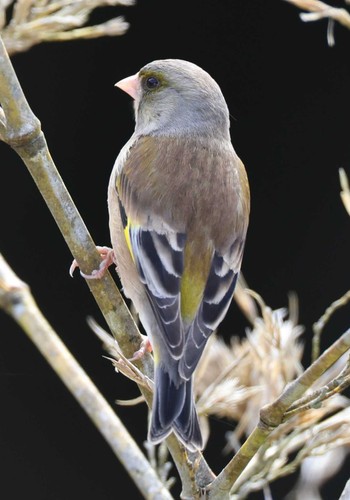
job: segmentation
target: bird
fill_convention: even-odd
[[[241,266],[248,226],[250,207],[250,190],[246,171],[231,142],[229,110],[219,85],[206,71],[194,63],[180,59],[159,59],[146,64],[135,74],[114,84],[133,98],[135,126],[133,134],[119,152],[110,176],[107,199],[111,240],[115,263],[124,295],[133,303],[151,345],[154,361],[154,391],[148,439],[155,444],[160,443],[173,432],[189,452],[202,450],[204,445],[194,398],[193,375],[209,338],[223,320],[231,303]]]

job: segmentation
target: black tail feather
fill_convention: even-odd
[[[155,381],[156,390],[154,395],[151,424],[149,431],[149,439],[154,442],[158,443],[168,436],[173,429],[180,440],[189,450],[194,451],[202,448],[202,438],[192,390],[192,379],[175,384],[165,369],[161,365],[156,368]]]

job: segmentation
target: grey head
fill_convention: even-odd
[[[198,66],[188,61],[177,59],[165,59],[163,60],[156,60],[144,66],[138,73],[140,87],[138,96],[135,101],[135,115],[136,123],[135,132],[139,134],[173,135],[178,136],[189,134],[216,137],[220,139],[224,138],[230,140],[229,131],[229,113],[227,105],[220,88],[216,82],[208,73]]]

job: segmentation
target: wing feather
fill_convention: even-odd
[[[210,334],[216,329],[225,316],[232,299],[238,276],[243,253],[244,242],[241,244],[233,244],[225,255],[220,255],[217,251],[214,253],[208,278],[201,303],[196,316],[190,327],[186,337],[186,342],[183,356],[180,362],[179,370],[182,377],[188,380],[194,371],[197,365]],[[232,269],[228,263],[235,262],[235,267]]]
[[[224,255],[215,250],[211,260],[209,274],[204,286],[203,296],[196,313],[191,323],[186,322],[186,331],[181,313],[181,282],[184,270],[184,260],[186,244],[186,235],[182,233],[170,232],[162,234],[148,228],[144,228],[128,220],[125,230],[127,233],[126,238],[130,243],[132,254],[142,282],[145,286],[153,311],[158,320],[164,338],[164,342],[173,357],[180,360],[179,365],[180,376],[188,381],[197,365],[210,334],[216,329],[225,316],[232,299],[239,272],[243,253],[244,239],[236,239]]]
[[[164,234],[159,234],[155,231],[144,229],[136,225],[129,224],[129,231],[131,246],[135,263],[136,263],[141,280],[145,286],[153,310],[159,322],[167,347],[175,358],[179,358],[182,354],[184,346],[184,334],[180,310],[180,283],[183,267],[183,255],[184,239],[181,234],[174,238],[169,238]],[[172,246],[172,242],[176,242],[176,246]]]

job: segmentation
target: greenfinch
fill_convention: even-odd
[[[135,127],[133,135],[120,151],[111,174],[108,191],[109,223],[114,256],[124,293],[133,303],[152,346],[155,367],[153,404],[148,436],[152,442],[159,443],[173,431],[188,450],[193,451],[204,448],[193,392],[193,374],[209,337],[224,318],[231,302],[241,265],[248,224],[250,205],[249,187],[245,168],[231,144],[229,114],[228,108],[219,86],[207,72],[191,62],[175,59],[152,61],[134,75],[118,82],[116,86],[128,93],[134,99]]]

